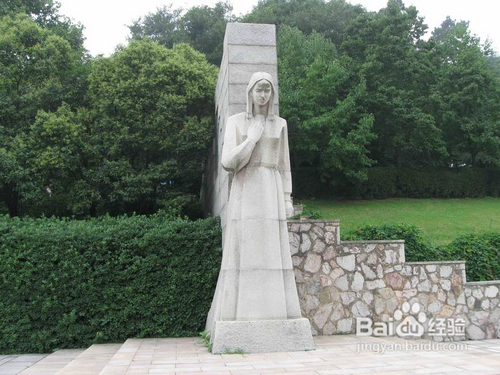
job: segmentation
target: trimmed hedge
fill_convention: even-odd
[[[300,167],[293,170],[294,176],[293,180],[294,196],[298,198],[322,198],[326,199],[337,198],[362,199],[409,198],[468,198],[489,196],[496,197],[500,196],[500,169],[462,167],[464,168],[407,168],[385,167],[373,167],[367,169],[367,180],[360,182],[347,181],[343,176],[337,176],[334,181],[322,181],[316,169],[311,167]]]
[[[328,199],[333,197],[338,198],[361,199],[380,199],[401,197],[410,198],[468,198],[490,196],[496,197],[500,196],[500,169],[488,168],[473,168],[469,167],[457,168],[407,168],[385,167],[373,167],[367,169],[367,180],[360,182],[349,181],[338,175],[334,181],[322,181],[314,167],[300,167],[294,169],[293,187],[295,197],[304,199],[313,197]]]
[[[190,221],[172,218],[161,213],[152,216],[106,217],[82,221],[62,219],[23,219],[0,216],[0,353],[45,353],[62,348],[86,347],[94,343],[123,342],[129,337],[168,337],[195,336],[203,329],[214,291],[222,257],[220,224],[217,219]],[[344,240],[366,240],[405,239],[406,261],[466,260],[468,281],[476,281],[500,279],[500,233],[472,234],[461,236],[446,247],[438,248],[432,245],[419,228],[411,225],[366,226],[342,236]]]
[[[434,261],[443,260],[441,252],[426,238],[421,229],[413,225],[405,224],[400,224],[396,225],[386,225],[378,226],[368,225],[342,235],[342,240],[405,240],[405,258],[407,262]]]
[[[202,331],[214,292],[222,254],[220,225],[217,219],[191,221],[170,218],[162,213],[150,217],[140,216],[111,218],[105,217],[83,221],[56,219],[11,219],[5,216],[0,216],[0,353],[48,352],[60,348],[86,347],[93,343],[122,342],[129,337],[166,337],[195,336]]]
[[[500,170],[483,168],[461,168],[457,169],[435,168],[424,168],[418,169],[386,167],[375,167],[367,170],[368,180],[351,187],[351,191],[344,192],[346,196],[370,199],[379,199],[397,197],[420,198],[457,198],[491,196],[500,196]]]
[[[467,234],[457,238],[445,248],[448,260],[466,260],[467,281],[477,281],[500,280],[500,233],[483,233],[481,234]]]
[[[342,240],[376,240],[399,239],[405,240],[406,262],[429,261],[445,261],[462,260],[466,261],[467,281],[481,281],[500,280],[500,233],[466,234],[458,237],[448,245],[441,247],[436,247],[426,238],[418,227],[406,224],[397,225],[366,226],[350,232],[342,236]]]

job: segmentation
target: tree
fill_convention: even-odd
[[[260,0],[250,13],[246,15],[242,18],[242,22],[276,24],[278,28],[284,25],[297,28],[307,35],[316,32],[322,35],[333,42],[336,47],[340,46],[342,42],[345,28],[359,15],[364,13],[364,9],[359,5],[352,5],[343,0],[331,0],[327,2],[324,0]]]
[[[168,48],[172,48],[174,44],[181,42],[185,39],[181,26],[182,8],[172,9],[172,4],[161,7],[154,13],[150,13],[145,16],[133,21],[132,25],[128,26],[131,33],[131,40],[141,40],[148,38],[159,43]]]
[[[301,172],[302,167],[315,168],[315,174],[319,174],[322,180],[334,185],[340,185],[342,181],[357,181],[366,179],[365,168],[374,163],[368,156],[367,146],[375,137],[371,130],[374,118],[360,106],[361,101],[366,93],[365,81],[356,79],[349,70],[348,60],[339,59],[334,44],[316,32],[306,37],[299,29],[283,26],[278,33],[279,74],[281,91],[280,98],[280,106],[283,116],[288,119],[292,161],[296,178],[305,179]]]
[[[59,8],[59,4],[51,0],[4,0],[0,5],[0,17],[7,15],[14,15],[18,13],[23,13],[31,17],[32,19],[37,20],[41,23],[46,23],[50,20],[56,18]]]
[[[30,127],[29,131],[19,134],[14,141],[17,159],[22,167],[22,172],[18,189],[23,202],[29,207],[25,212],[33,216],[45,215],[68,216],[72,215],[86,216],[97,203],[100,194],[86,180],[86,176],[90,146],[85,126],[85,109],[73,112],[68,104],[63,103],[54,113],[39,111],[35,121]]]
[[[127,47],[119,49],[112,57],[98,59],[93,65],[89,80],[89,98],[94,123],[91,132],[91,141],[100,156],[99,162],[89,168],[89,177],[100,193],[102,199],[97,212],[124,213],[151,213],[160,208],[170,208],[174,205],[182,205],[200,193],[202,166],[213,131],[213,94],[218,70],[206,61],[204,56],[185,44],[177,44],[170,50],[151,40],[132,41]]]
[[[458,25],[463,28],[469,28],[469,22],[463,20],[458,23],[454,20],[447,16],[445,20],[441,24],[440,26],[435,28],[432,33],[432,37],[433,41],[438,42],[443,42],[448,38],[450,33],[453,33],[454,28]]]
[[[464,165],[480,166],[500,165],[500,80],[491,64],[494,55],[487,45],[481,45],[480,39],[471,33],[466,22],[462,21],[458,23],[448,17],[440,29],[436,29],[431,40],[434,54],[439,61],[440,67],[437,82],[432,86],[433,91],[432,100],[436,103],[434,116],[441,125],[444,133],[450,157],[447,164],[455,166]]]
[[[492,55],[487,57],[489,70],[491,71],[494,76],[498,79],[500,79],[500,57],[496,51],[492,51]]]
[[[64,16],[59,13],[60,5],[57,1],[49,0],[5,0],[0,3],[0,18],[7,15],[13,17],[18,14],[25,14],[38,24],[40,27],[51,30],[54,34],[59,36],[68,41],[74,50],[83,50],[83,26],[80,24],[74,24],[69,18]]]
[[[0,19],[0,95],[0,137],[2,141],[1,147],[2,178],[0,182],[2,193],[11,215],[15,216],[19,214],[20,184],[26,171],[19,157],[15,139],[24,134],[29,132],[39,110],[55,112],[63,102],[76,104],[80,101],[85,90],[85,78],[86,72],[82,51],[75,51],[67,41],[50,30],[42,28],[25,15],[19,14],[13,17],[5,16]],[[37,190],[41,192],[42,186],[38,186]]]
[[[207,6],[191,7],[181,19],[182,27],[187,36],[187,41],[192,47],[206,55],[208,61],[218,66],[222,58],[223,48],[223,44],[226,26],[228,22],[236,21],[236,19],[232,14],[232,7],[230,3],[218,2],[212,8]]]
[[[375,117],[374,130],[378,137],[370,148],[373,156],[381,165],[411,166],[418,167],[442,163],[446,153],[442,133],[429,110],[430,83],[434,81],[434,73],[428,51],[421,39],[426,29],[423,18],[419,17],[415,7],[405,7],[400,1],[390,0],[385,8],[376,13],[368,13],[361,15],[347,28],[342,48],[343,53],[351,58],[353,68],[358,76],[366,80],[368,94],[363,104],[368,113],[373,113]]]
[[[186,12],[182,9],[172,9],[172,5],[162,7],[157,9],[156,13],[151,13],[135,21],[129,27],[132,40],[141,40],[145,38],[149,38],[160,43],[168,48],[172,48],[175,43],[187,43],[200,52],[205,54],[208,61],[216,65],[220,65],[223,49],[223,43],[226,24],[237,19],[232,14],[232,6],[226,2],[218,2],[213,7],[205,6],[196,6],[191,8]]]

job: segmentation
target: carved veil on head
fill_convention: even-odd
[[[263,72],[255,72],[252,76],[246,90],[247,100],[247,104],[246,108],[247,118],[252,120],[253,116],[253,103],[252,90],[257,82],[261,80],[265,80],[269,82],[271,86],[271,96],[269,100],[268,115],[268,120],[273,121],[275,116],[274,107],[274,100],[275,90],[273,80],[270,74]]]

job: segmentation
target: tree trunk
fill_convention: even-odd
[[[402,166],[402,158],[401,151],[398,147],[396,150],[396,164],[398,168],[401,168]]]
[[[8,208],[10,217],[14,217],[19,216],[19,195],[17,191],[15,189],[15,184],[11,184],[4,186],[3,190],[4,194],[4,201],[6,205]]]

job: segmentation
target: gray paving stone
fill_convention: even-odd
[[[92,375],[179,374],[241,375],[271,373],[303,375],[320,374],[443,374],[455,375],[464,373],[485,374],[498,374],[500,367],[500,357],[497,352],[500,348],[500,339],[459,343],[467,346],[467,350],[448,351],[443,348],[431,351],[421,350],[406,350],[404,344],[408,341],[395,337],[378,338],[374,337],[358,337],[352,335],[318,336],[314,338],[316,350],[312,351],[229,355],[230,354],[214,355],[210,353],[198,338],[147,339],[130,339],[124,345],[94,346],[84,352],[65,368],[66,372],[61,371],[56,375]],[[378,345],[395,346],[380,355],[372,349]],[[411,345],[431,343],[426,340],[411,340]],[[362,342],[367,348],[359,350]],[[15,375],[18,373],[4,373],[0,375]]]
[[[63,349],[65,350],[60,350],[48,355],[43,356],[40,360],[20,373],[20,375],[54,375],[60,370],[67,365],[72,361],[80,354],[85,350],[83,349]]]
[[[59,371],[56,375],[98,375],[110,361],[122,346],[121,344],[96,344],[84,351],[70,363]]]

